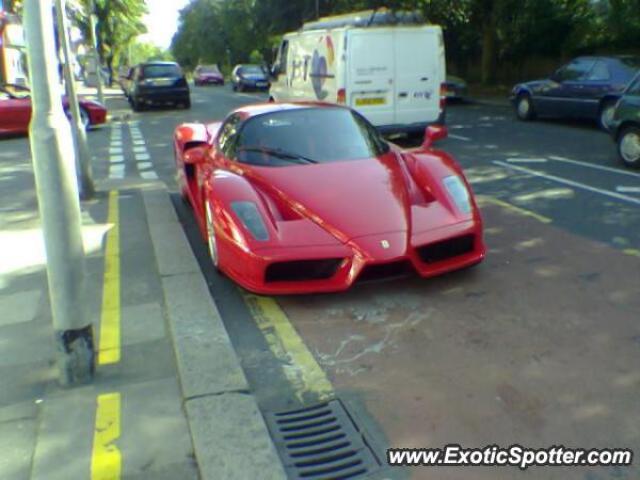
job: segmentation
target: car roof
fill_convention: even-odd
[[[348,107],[324,102],[301,101],[299,102],[277,103],[262,103],[242,106],[232,112],[239,114],[245,119],[257,116],[264,114],[276,112],[296,110],[308,108],[340,108],[344,109]]]
[[[175,62],[161,61],[150,61],[148,62],[144,62],[139,64],[139,66],[162,65],[171,66],[179,66],[179,64]]]

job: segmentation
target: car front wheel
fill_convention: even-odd
[[[619,157],[626,166],[633,168],[640,168],[640,128],[636,126],[625,127],[618,137],[617,146],[618,144],[618,153]]]
[[[519,120],[527,121],[535,119],[535,113],[532,101],[530,95],[526,93],[522,93],[517,97],[516,104],[516,113]]]
[[[219,264],[216,235],[215,232],[213,214],[211,206],[209,201],[205,199],[205,215],[207,235],[207,241],[209,253],[213,266],[217,269],[219,268]]]

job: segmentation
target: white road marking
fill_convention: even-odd
[[[500,161],[493,161],[494,164],[510,169],[547,179],[553,181],[596,193],[618,199],[632,204],[640,205],[640,199],[631,197],[618,193],[605,190],[564,178],[551,175],[524,167],[514,165]]]
[[[471,141],[471,139],[463,136],[452,134],[447,135],[451,138],[463,141]]]
[[[145,152],[145,153],[134,153],[136,161],[143,161],[150,160],[150,156],[149,154]]]
[[[141,170],[148,169],[152,168],[152,163],[150,162],[142,162],[138,163],[138,169]]]
[[[150,179],[158,179],[156,172],[152,171],[142,171],[144,172],[140,172],[140,175],[143,177],[141,178]]]
[[[113,163],[119,163],[124,162],[124,156],[122,155],[110,155],[110,162]]]
[[[110,166],[109,173],[109,177],[111,178],[115,178],[119,179],[124,178],[125,171],[125,167],[124,164],[113,164],[111,165]]]
[[[546,163],[548,160],[545,158],[508,158],[506,161],[510,163]]]
[[[109,150],[109,154],[113,155],[116,154],[121,154],[123,153],[123,149],[120,147],[110,147]]]
[[[565,157],[557,156],[549,156],[549,159],[560,162],[578,165],[619,174],[640,178],[640,174],[616,168],[574,160]]]
[[[134,139],[132,143],[135,145],[145,145],[145,141],[142,139],[136,139],[135,141]]]
[[[621,193],[639,193],[640,195],[640,187],[634,186],[617,186],[615,190]]]
[[[147,153],[147,150],[145,146],[135,146],[137,147],[133,147],[133,152],[136,153]]]

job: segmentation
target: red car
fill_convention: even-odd
[[[260,294],[291,294],[342,291],[358,281],[392,277],[413,272],[429,277],[475,265],[483,260],[485,253],[481,217],[470,188],[458,164],[446,153],[432,148],[432,142],[446,136],[446,127],[429,126],[421,148],[405,150],[385,141],[371,124],[356,112],[346,107],[316,103],[269,104],[242,107],[230,113],[224,121],[207,124],[182,124],[175,130],[174,142],[178,177],[183,195],[191,204],[214,265],[246,289]]]
[[[209,84],[224,85],[224,78],[217,65],[210,65],[206,66],[199,66],[195,68],[194,75],[194,85],[199,86]]]
[[[15,134],[24,134],[28,132],[32,109],[29,89],[25,87],[11,84],[5,84],[0,86],[0,135]],[[80,99],[80,113],[83,123],[87,129],[93,126],[105,123],[107,114],[107,109],[100,103],[84,99]],[[68,116],[70,115],[68,108],[68,102],[66,98],[63,98],[63,105]]]

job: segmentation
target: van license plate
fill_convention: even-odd
[[[356,106],[382,105],[386,103],[386,101],[384,97],[371,97],[367,98],[357,98],[355,101]]]

